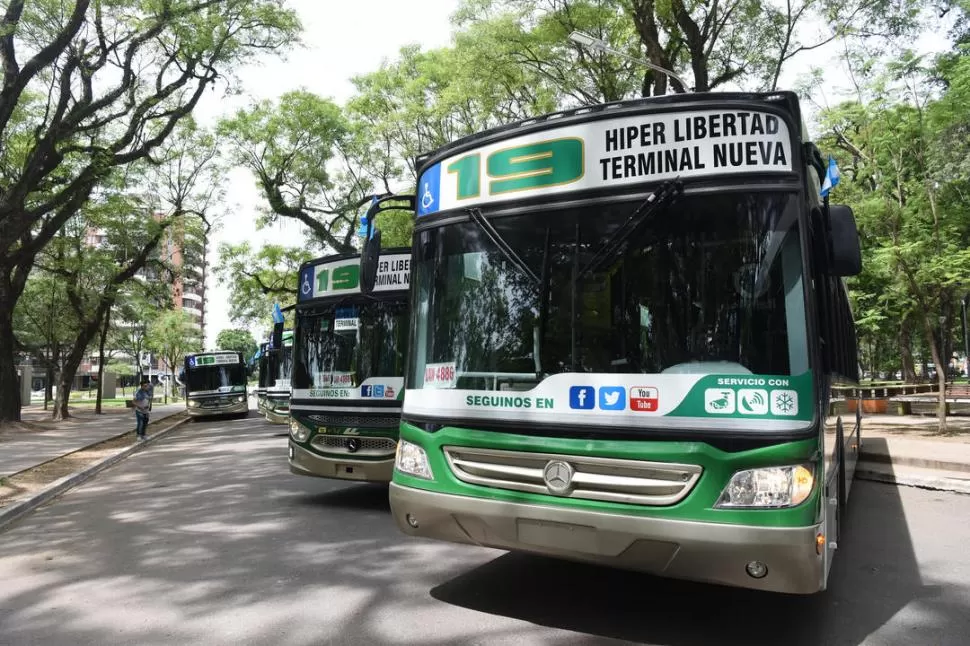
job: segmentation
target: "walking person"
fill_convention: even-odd
[[[148,439],[146,434],[151,404],[150,383],[147,379],[143,379],[133,398],[136,418],[136,430],[137,440],[141,441]]]
[[[149,404],[148,408],[149,412],[152,410],[152,406],[154,398],[154,389],[157,381],[151,381],[149,384],[148,390]]]

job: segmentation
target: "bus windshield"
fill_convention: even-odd
[[[189,393],[199,393],[210,391],[244,390],[247,380],[245,367],[241,363],[233,364],[215,365],[190,368],[185,374],[186,388]]]
[[[258,361],[258,387],[265,389],[268,383],[269,377],[269,365],[267,353],[267,349],[264,347]]]
[[[367,379],[375,377],[403,377],[405,366],[406,343],[408,324],[408,307],[406,302],[373,300],[365,303],[349,304],[325,304],[298,310],[292,384],[294,389],[319,388],[334,386],[354,388],[359,386]]]
[[[796,195],[782,192],[739,192],[684,197],[656,210],[630,233],[623,226],[642,204],[641,200],[489,218],[492,234],[476,219],[421,231],[416,238],[414,335],[410,362],[408,388],[422,388],[437,366],[451,366],[451,388],[488,390],[529,388],[550,374],[569,372],[601,373],[800,374],[808,370],[805,300]]]
[[[286,344],[280,353],[279,364],[279,373],[277,378],[277,382],[281,381],[289,383],[288,382],[291,376],[293,364],[292,349],[292,344]]]

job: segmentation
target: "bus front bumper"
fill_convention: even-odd
[[[274,424],[289,424],[289,412],[288,408],[282,410],[278,409],[266,408],[264,415],[267,421]]]
[[[595,563],[668,577],[785,593],[809,594],[823,590],[823,558],[816,553],[816,538],[821,525],[791,528],[747,526],[631,516],[572,508],[524,504],[432,492],[392,483],[390,487],[391,510],[398,527],[406,534],[488,547],[537,553],[561,558]],[[758,579],[747,574],[746,565],[755,560],[767,565],[767,575]]]
[[[385,460],[354,460],[348,456],[334,457],[324,457],[309,451],[294,443],[291,438],[289,442],[289,464],[291,472],[298,475],[375,482],[389,482],[393,473],[394,461],[394,455]]]
[[[243,402],[236,402],[228,405],[215,407],[187,407],[187,412],[190,417],[200,417],[241,414],[248,413],[249,408],[248,401],[244,400]]]

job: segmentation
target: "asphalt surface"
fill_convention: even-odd
[[[285,428],[253,419],[189,424],[0,533],[0,645],[241,644],[304,645],[331,644],[533,644],[552,645],[636,643],[683,645],[738,644],[886,645],[897,644],[966,645],[970,637],[970,496],[857,481],[853,489],[846,535],[841,542],[828,592],[809,597],[781,596],[689,583],[493,550],[410,539],[398,533],[390,518],[385,488],[292,476],[286,467]]]

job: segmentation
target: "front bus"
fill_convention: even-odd
[[[278,350],[269,350],[273,357],[271,361],[274,367],[272,373],[273,381],[266,387],[264,401],[264,415],[268,422],[276,424],[287,424],[289,419],[290,384],[291,382],[293,334],[292,330],[283,330],[282,335],[282,347]]]
[[[300,271],[300,288],[295,316],[289,450],[289,467],[294,474],[354,480],[390,481],[397,441],[403,390],[408,322],[409,248],[385,250],[376,260],[376,276],[372,289],[362,286],[361,255],[328,256],[305,264]]]
[[[810,593],[824,589],[854,464],[843,449],[858,450],[859,422],[829,416],[830,387],[857,378],[854,330],[841,277],[860,271],[858,238],[850,209],[820,202],[821,156],[804,135],[795,94],[683,94],[586,108],[479,133],[419,160],[410,354],[400,440],[390,493],[392,512],[399,527],[408,534],[607,564],[672,577],[783,592]]]
[[[245,362],[241,353],[233,351],[215,351],[188,355],[184,359],[185,369],[185,391],[187,411],[191,417],[222,415],[233,415],[246,416],[248,412],[247,389],[247,371]]]

